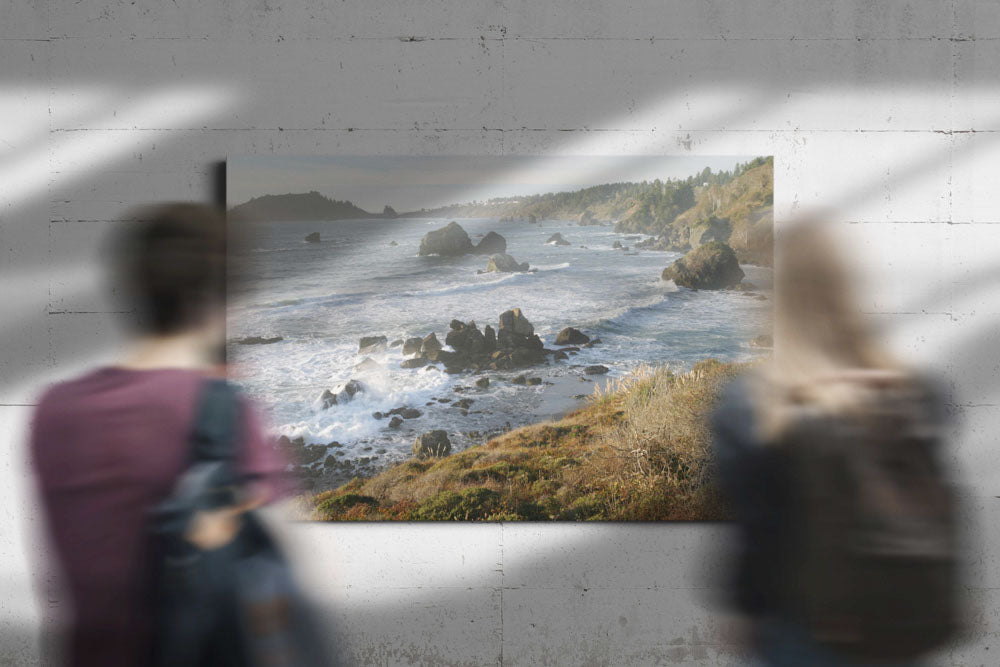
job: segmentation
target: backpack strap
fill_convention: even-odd
[[[190,442],[189,467],[180,484],[188,488],[178,491],[183,495],[198,496],[197,504],[202,508],[214,508],[235,504],[239,476],[236,469],[237,446],[240,440],[239,426],[241,422],[242,408],[237,391],[233,385],[224,379],[211,378],[204,381],[200,390]]]
[[[231,461],[235,458],[239,419],[241,410],[236,389],[225,379],[211,378],[203,381],[200,392],[191,439],[191,463],[223,461]]]

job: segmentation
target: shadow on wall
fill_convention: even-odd
[[[673,637],[674,629],[691,625],[690,611],[709,584],[702,582],[693,591],[687,565],[718,546],[720,526],[601,525],[589,528],[574,525],[561,527],[496,527],[501,546],[494,563],[483,563],[456,586],[445,571],[432,587],[411,574],[418,567],[398,554],[375,549],[365,557],[390,561],[413,580],[384,588],[382,580],[348,581],[334,590],[317,580],[314,587],[336,601],[324,603],[324,616],[332,622],[351,614],[332,635],[362,664],[440,659],[440,664],[503,660],[517,663],[517,642],[548,645],[543,654],[556,663],[568,655],[598,663],[617,659],[621,650],[638,662],[658,654],[680,659],[704,659],[703,651],[725,651],[714,638],[718,630],[708,609],[695,618],[704,628]],[[44,376],[64,373],[115,347],[108,339],[107,313],[53,311],[50,303],[28,302],[15,288],[49,281],[55,272],[65,273],[67,284],[76,284],[74,272],[89,273],[95,259],[88,255],[39,270],[39,254],[24,253],[0,268],[0,281],[9,291],[5,321],[0,324],[0,349],[23,352],[2,362],[3,392],[17,402]],[[101,187],[100,178],[85,168],[66,174],[49,174],[49,151],[72,150],[87,168],[134,169],[129,154],[136,139],[145,147],[156,139],[147,129],[138,140],[134,128],[156,128],[155,121],[138,119],[115,140],[103,135],[88,144],[61,143],[47,135],[22,162],[7,162],[30,176],[19,190],[10,190],[2,226],[47,225],[50,221],[31,218],[40,210],[48,211],[48,189],[75,179]],[[722,130],[742,119],[760,119],[761,128],[783,127],[773,102],[791,90],[851,90],[853,70],[825,72],[785,67],[714,69],[710,89],[750,85],[758,94],[738,96],[677,134],[677,145],[691,147],[689,131]],[[602,131],[598,137],[581,128],[570,131],[566,152],[608,152],[621,134],[669,125],[666,114],[686,100],[697,104],[698,92],[661,98],[652,85],[629,101],[642,115],[622,114],[620,98],[595,95],[588,112]],[[998,405],[1000,374],[996,369],[1000,316],[959,329],[934,366],[949,370],[951,377],[973,382],[977,393],[962,400],[979,405]],[[947,160],[952,164],[965,158],[972,145],[952,143],[947,150],[930,152],[895,171],[889,187],[902,189]],[[829,194],[827,199],[849,202],[853,209],[885,195],[886,181],[862,176],[853,190]],[[7,656],[29,655],[36,628],[7,626],[0,640]],[[955,289],[987,293],[996,286],[1000,269],[985,267],[955,283]],[[872,84],[925,86],[927,74],[917,58],[912,64],[882,81],[868,79]],[[230,97],[203,108],[189,123],[195,127],[209,116],[234,114],[240,110]],[[929,289],[912,301],[911,312],[942,310],[940,291]],[[62,294],[65,299],[89,301],[96,289],[83,284]],[[691,542],[671,536],[672,553],[662,553],[662,529],[691,536]],[[350,543],[354,529],[331,525],[329,539]],[[966,465],[988,467],[987,448],[980,447]],[[575,646],[565,646],[577,624],[591,633]],[[510,540],[519,532],[535,543],[515,550]],[[175,111],[191,99],[181,90],[167,107]],[[993,147],[998,135],[979,136],[976,148]],[[457,648],[471,643],[493,648],[480,654]],[[224,183],[217,180],[212,194],[221,202],[225,200]],[[58,332],[70,316],[77,327],[69,335]],[[414,527],[363,527],[357,529],[413,531]],[[497,584],[479,587],[467,583],[478,578]],[[89,333],[78,322],[93,318]],[[169,141],[172,135],[166,131],[156,141]],[[213,163],[212,172],[219,176],[220,163]],[[436,527],[419,527],[431,535]],[[976,406],[955,405],[958,411]],[[677,597],[692,603],[679,606]]]

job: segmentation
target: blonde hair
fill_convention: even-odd
[[[862,410],[872,397],[872,393],[905,377],[901,368],[880,344],[863,315],[854,292],[853,276],[827,224],[811,219],[790,223],[776,235],[775,304],[773,319],[775,347],[774,359],[753,372],[751,385],[759,417],[760,435],[763,441],[775,441],[802,410],[834,415],[845,415]]]

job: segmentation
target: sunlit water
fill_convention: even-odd
[[[581,227],[569,221],[500,222],[495,219],[457,219],[476,243],[479,235],[495,230],[507,239],[507,253],[539,270],[521,274],[476,274],[487,262],[487,256],[468,255],[460,258],[420,257],[417,253],[422,235],[449,222],[450,218],[254,224],[239,232],[248,242],[240,257],[241,277],[230,288],[229,338],[282,336],[285,340],[271,345],[229,345],[229,352],[248,392],[263,404],[276,431],[314,443],[340,442],[347,460],[378,452],[380,465],[407,457],[416,434],[435,428],[447,429],[457,450],[476,440],[462,435],[537,421],[537,410],[552,379],[583,376],[582,366],[601,363],[611,369],[609,376],[624,375],[641,363],[667,363],[682,369],[707,356],[725,360],[744,360],[761,353],[748,342],[763,329],[770,304],[734,291],[687,291],[659,278],[662,270],[680,254],[651,251],[630,255],[611,247],[616,239],[631,248],[637,237],[615,233],[610,226]],[[401,347],[365,355],[357,353],[361,336],[384,335],[391,341],[435,332],[442,344],[452,318],[497,327],[501,311],[519,306],[550,349],[559,330],[570,325],[603,342],[568,358],[526,371],[547,381],[538,387],[514,385],[508,380],[521,372],[488,372],[490,388],[456,394],[454,386],[472,386],[472,374],[448,375],[442,370],[400,369]],[[336,390],[352,377],[363,382],[367,390],[349,403],[322,410],[317,397],[326,389]],[[422,410],[422,416],[393,429],[372,414],[405,405]],[[746,278],[761,287],[770,287],[770,269],[745,266]],[[434,399],[467,397],[475,399],[467,415]],[[546,245],[546,240],[558,230],[572,245]],[[591,394],[596,377],[588,377],[575,391]],[[305,243],[304,236],[319,230],[321,243]],[[378,366],[356,369],[367,356]]]

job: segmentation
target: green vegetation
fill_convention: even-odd
[[[584,407],[560,420],[520,428],[458,453],[438,459],[404,461],[369,479],[355,479],[341,488],[312,496],[307,503],[315,520],[711,520],[725,518],[727,514],[713,482],[707,417],[721,385],[743,369],[745,365],[706,360],[698,363],[689,373],[674,374],[668,367],[644,367],[601,392],[596,392]]]
[[[386,212],[381,216],[369,213],[349,202],[330,199],[315,191],[307,193],[298,194],[266,195],[252,199],[231,209],[229,214],[239,218],[243,217],[271,222],[275,221],[306,220],[312,221],[388,217],[395,217],[396,213],[386,206]]]

